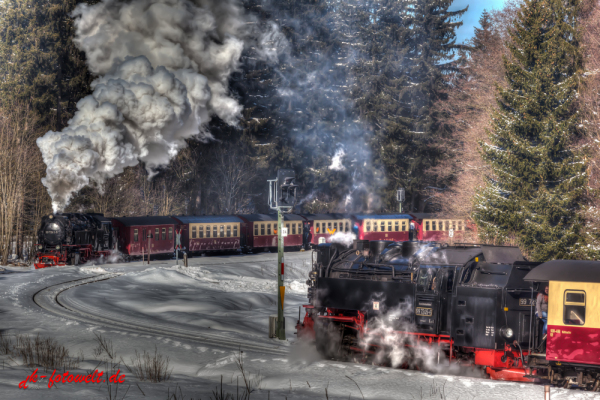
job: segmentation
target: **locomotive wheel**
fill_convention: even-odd
[[[346,352],[343,347],[343,334],[344,330],[341,325],[320,320],[317,319],[315,326],[315,330],[316,348],[319,354],[323,356],[326,359],[344,360],[346,357]]]

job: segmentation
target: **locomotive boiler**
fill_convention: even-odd
[[[530,352],[533,294],[531,285],[522,278],[539,264],[527,262],[517,247],[478,245],[461,245],[449,246],[436,243],[372,241],[356,241],[352,249],[347,250],[335,244],[318,245],[316,261],[309,275],[308,303],[303,321],[298,321],[298,334],[315,340],[317,349],[324,357],[338,359],[357,358],[387,365],[427,369],[423,362],[478,366],[493,379],[531,381],[526,359]],[[429,360],[423,360],[422,354],[430,354]]]
[[[43,217],[38,234],[37,250],[35,268],[42,268],[59,265],[77,265],[94,257],[108,256],[110,252],[116,246],[116,238],[112,227],[111,220],[106,218],[101,214],[63,213],[65,214],[53,214]]]

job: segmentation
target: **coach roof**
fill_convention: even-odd
[[[161,225],[173,225],[177,223],[173,218],[165,216],[146,216],[144,217],[129,217],[111,218],[117,221],[126,226],[138,226]]]
[[[301,216],[305,218],[309,221],[328,220],[345,219],[349,217],[345,215],[340,213],[331,213],[329,214],[300,214]]]
[[[596,261],[572,260],[553,260],[542,264],[536,267],[525,276],[524,280],[540,282],[551,281],[578,282],[585,282],[600,283],[600,262]]]
[[[353,217],[359,220],[370,219],[376,219],[380,220],[385,219],[383,220],[392,219],[390,220],[399,219],[413,219],[412,215],[406,214],[357,214]]]
[[[238,215],[239,217],[247,220],[251,222],[264,221],[268,222],[271,221],[277,221],[277,214],[245,214],[241,215]],[[287,214],[283,214],[285,221],[302,221],[305,219],[300,216],[295,214],[289,214],[285,213]]]
[[[173,218],[179,221],[184,224],[197,223],[242,223],[243,221],[239,218],[235,216],[215,216],[209,215],[211,216],[174,216]]]

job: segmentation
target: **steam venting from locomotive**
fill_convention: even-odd
[[[79,4],[74,11],[76,30],[75,44],[85,52],[90,71],[100,76],[92,83],[93,93],[77,102],[77,112],[62,132],[49,131],[37,141],[47,167],[46,176],[42,181],[50,194],[55,212],[62,211],[75,193],[92,182],[101,187],[107,179],[122,173],[125,168],[143,162],[151,177],[159,167],[166,165],[185,145],[185,139],[194,138],[205,142],[213,138],[205,128],[211,117],[216,115],[229,124],[236,124],[242,107],[227,91],[227,79],[237,67],[244,45],[253,39],[258,48],[264,39],[256,37],[240,4],[234,0],[136,0],[130,1],[104,0],[94,6]],[[263,51],[264,58],[272,58],[272,51]],[[277,33],[271,29],[267,38]]]

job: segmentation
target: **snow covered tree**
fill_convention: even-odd
[[[486,142],[481,143],[482,156],[493,172],[486,185],[475,195],[473,216],[484,239],[503,241],[513,237],[534,260],[542,261],[557,258],[581,258],[585,252],[582,219],[578,213],[587,187],[587,162],[585,156],[573,144],[578,135],[576,101],[582,63],[577,26],[579,0],[525,0],[514,23],[509,46],[512,57],[504,59],[508,88],[498,88],[498,108],[493,115],[492,129]]]
[[[75,0],[6,0],[0,4],[1,21],[0,25],[0,100],[4,103],[14,101],[27,102],[41,117],[40,125],[57,130],[61,129],[72,116],[77,101],[89,93],[92,78],[87,69],[83,52],[78,50],[72,40],[75,30],[71,13],[79,1]],[[90,5],[99,0],[87,0]]]

